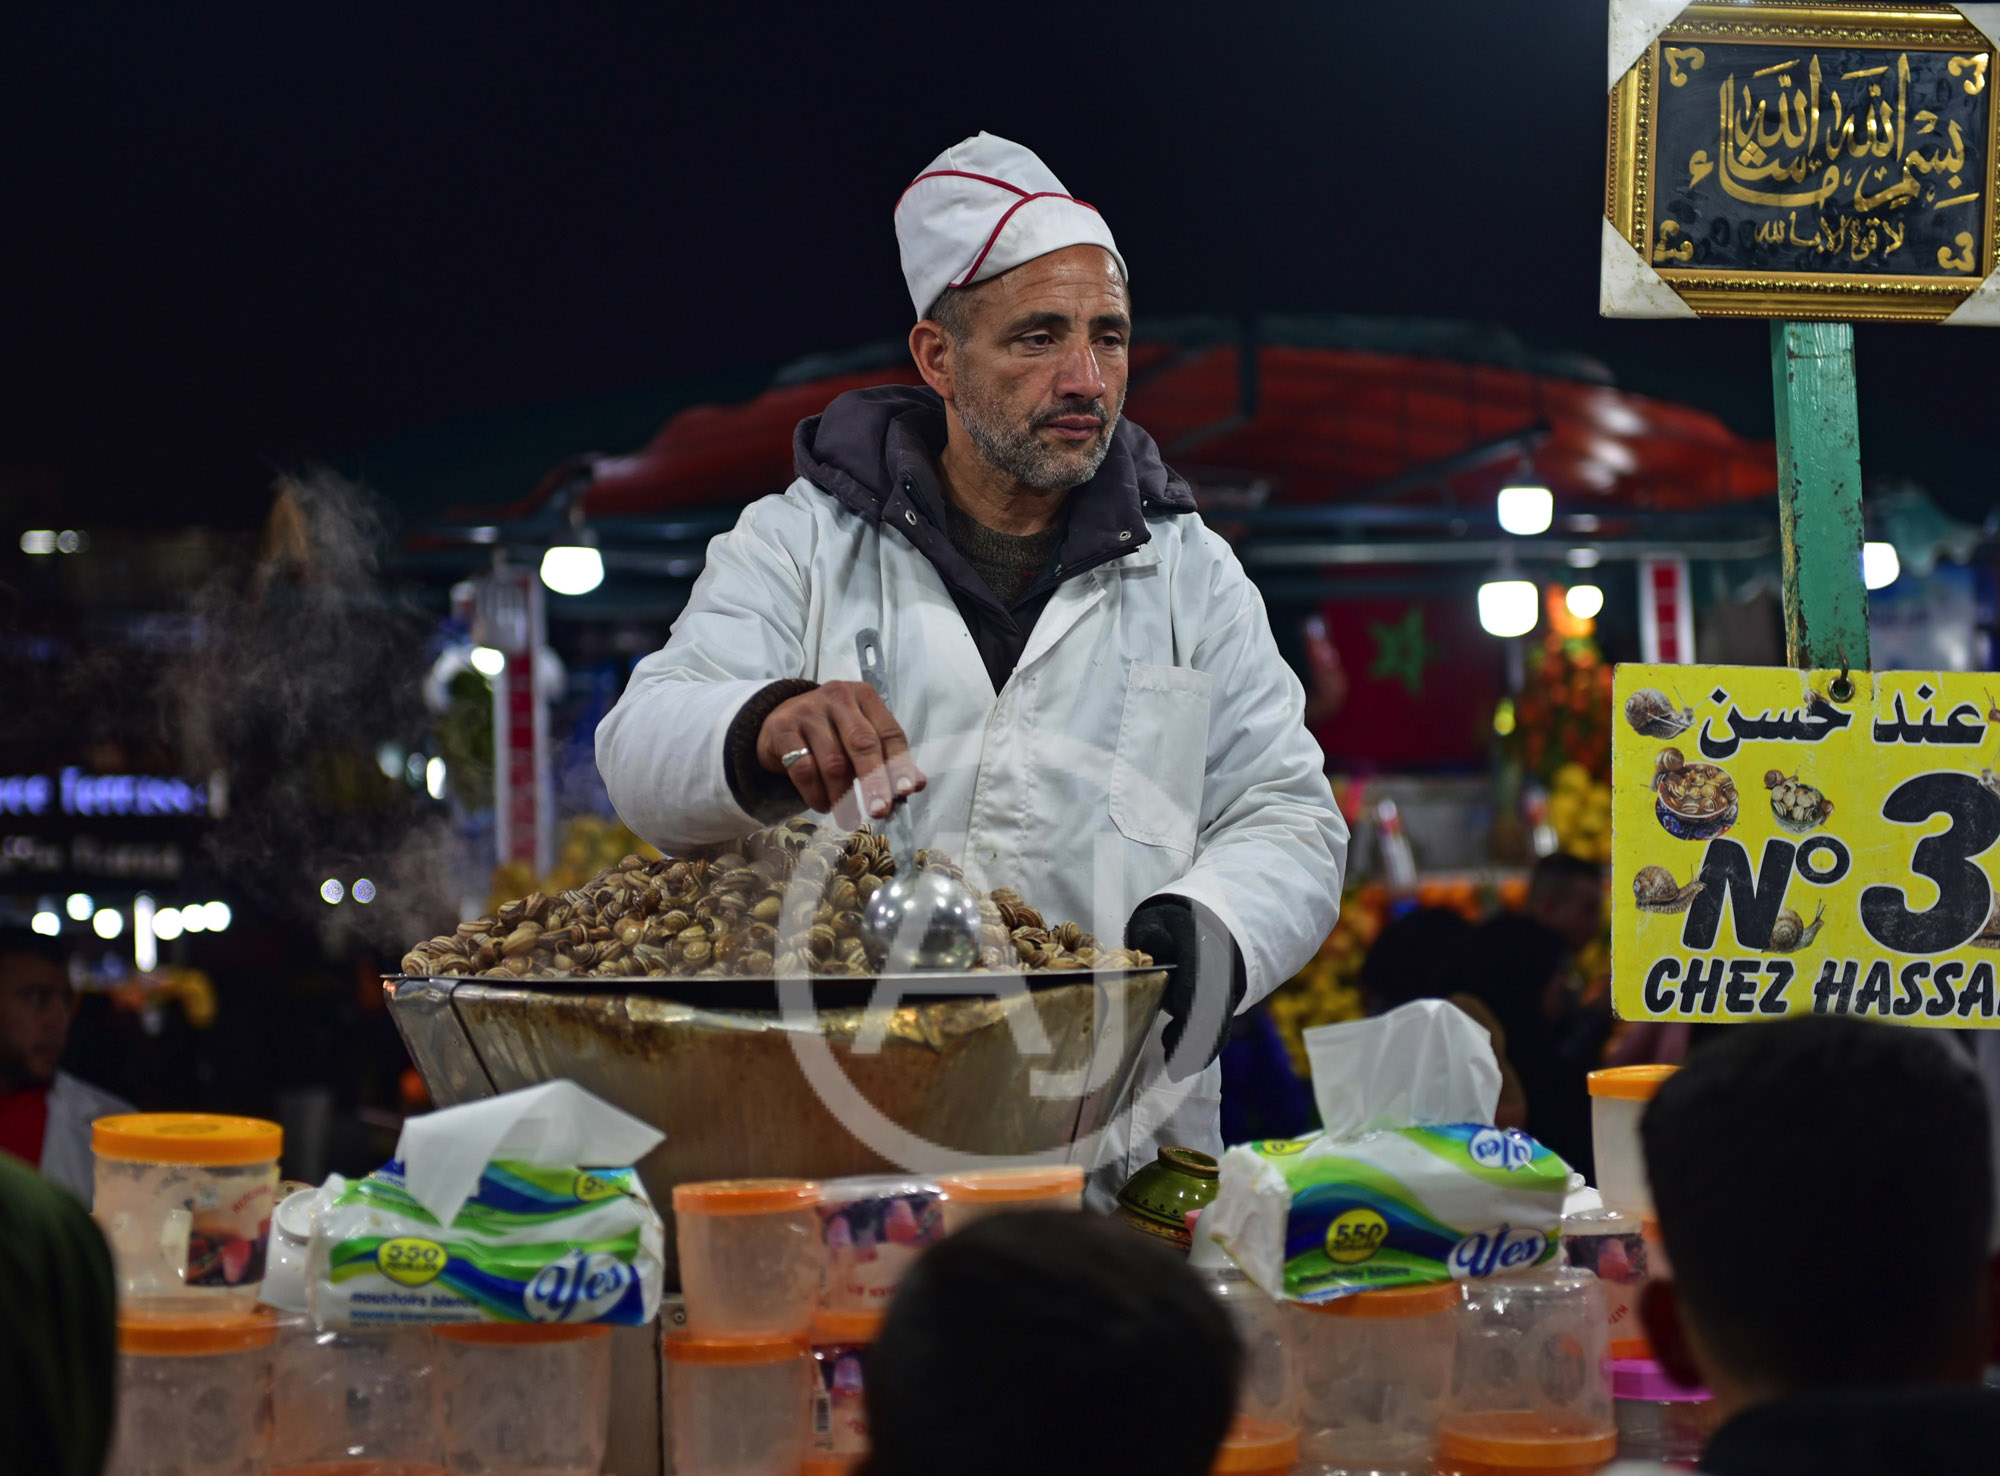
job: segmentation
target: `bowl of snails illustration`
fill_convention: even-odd
[[[1718,766],[1701,762],[1689,763],[1677,748],[1669,747],[1659,753],[1653,778],[1656,817],[1668,833],[1682,840],[1704,841],[1726,833],[1739,817],[1739,799],[1733,779]]]

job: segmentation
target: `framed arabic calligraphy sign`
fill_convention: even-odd
[[[1772,4],[1697,4],[1670,23],[1612,89],[1606,218],[1653,270],[1697,315],[1936,321],[1950,315],[1995,270],[2000,179],[1994,100],[2000,69],[1992,41],[1953,7]]]
[[[1622,1018],[1738,1022],[1816,1010],[1939,1028],[2000,1028],[2000,716],[1990,677],[1950,673],[1853,673],[1850,700],[1833,701],[1837,674],[1777,668],[1621,665],[1616,672],[1613,754],[1613,996]]]

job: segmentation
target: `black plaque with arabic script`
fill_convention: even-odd
[[[1659,42],[1655,72],[1655,176],[1649,259],[1668,280],[1687,270],[1977,280],[1983,275],[1993,173],[1990,56],[1988,52],[1722,43],[1669,36]]]

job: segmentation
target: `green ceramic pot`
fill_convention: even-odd
[[[1185,1220],[1189,1213],[1203,1209],[1213,1201],[1218,1191],[1218,1161],[1199,1151],[1170,1146],[1161,1148],[1155,1161],[1139,1170],[1127,1181],[1117,1196],[1117,1216],[1138,1230],[1188,1250],[1192,1241]]]

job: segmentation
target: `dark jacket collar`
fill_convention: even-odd
[[[908,537],[924,524],[944,535],[944,498],[934,464],[947,439],[942,398],[929,388],[890,385],[848,392],[836,398],[821,415],[802,420],[795,433],[795,470],[861,517],[893,526]],[[1122,417],[1114,431],[1111,448],[1095,476],[1070,494],[1067,505],[1069,525],[1060,561],[1068,572],[1130,552],[1148,542],[1147,515],[1192,514],[1196,507],[1189,484],[1165,465],[1151,436]]]
[[[1929,1390],[1834,1390],[1798,1395],[1746,1411],[1729,1421],[1711,1440],[1698,1469],[1713,1476],[1960,1476],[1974,1472],[2000,1472],[2000,1392],[1977,1387]]]

